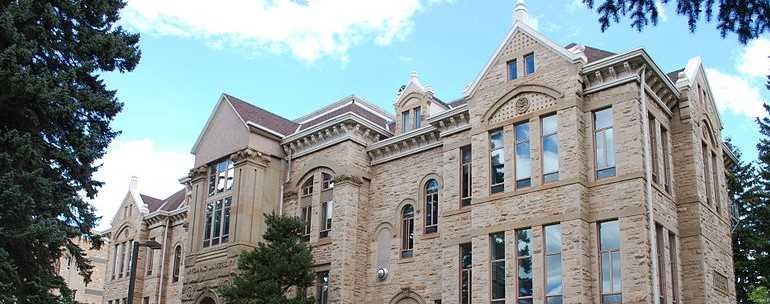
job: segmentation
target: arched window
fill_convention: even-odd
[[[311,176],[304,182],[301,188],[302,193],[301,194],[303,197],[312,195],[313,191],[313,177]]]
[[[323,173],[322,174],[322,190],[332,189],[334,186],[333,177],[331,174]]]
[[[175,247],[174,254],[172,273],[172,281],[176,283],[179,279],[182,255],[182,250],[181,245],[179,245]]]
[[[432,233],[437,232],[438,228],[438,206],[439,202],[438,187],[439,189],[438,182],[434,179],[430,179],[425,185],[425,233]]]
[[[402,208],[401,216],[402,216],[402,250],[401,257],[412,257],[413,253],[414,237],[414,209],[412,205],[407,205]]]

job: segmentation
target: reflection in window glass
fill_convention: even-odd
[[[613,221],[604,222],[599,225],[600,242],[601,270],[601,284],[602,304],[608,304],[621,303],[622,298],[621,293],[622,283],[622,277],[620,267],[620,245],[618,220]]]
[[[319,236],[322,238],[327,237],[332,227],[332,222],[334,202],[332,200],[327,202],[323,202],[322,205],[321,228]]]
[[[435,233],[438,229],[438,206],[439,202],[438,187],[438,183],[435,179],[431,179],[426,183],[425,188],[425,202],[426,206],[425,213],[425,233]]]
[[[515,126],[515,149],[516,153],[515,158],[516,162],[516,188],[523,188],[531,186],[531,160],[530,149],[529,128],[529,124],[528,122],[522,123]]]
[[[535,60],[534,55],[535,54],[531,53],[524,56],[525,70],[526,74],[529,75],[534,73],[535,71]]]
[[[504,231],[490,235],[491,251],[491,277],[492,281],[491,288],[491,303],[505,303],[505,238]]]
[[[561,250],[561,226],[557,224],[555,225],[550,225],[545,227],[545,264],[546,286],[546,304],[561,303],[562,301],[562,290],[563,286],[562,275]]]
[[[504,154],[503,133],[502,129],[489,132],[490,146],[490,161],[492,174],[490,174],[491,178],[491,193],[496,193],[504,191]]]
[[[516,230],[516,242],[517,250],[516,254],[517,260],[517,291],[516,293],[517,303],[525,303],[530,304],[532,303],[533,289],[533,275],[532,252],[532,233],[531,229]]]
[[[559,179],[559,164],[557,128],[558,122],[557,116],[555,114],[542,118],[542,140],[543,148],[542,146],[543,160],[543,180],[545,183],[555,181]]]
[[[472,284],[471,278],[472,276],[472,250],[471,243],[464,243],[460,245],[460,304],[471,304]]]
[[[603,178],[615,176],[615,164],[614,147],[613,126],[612,122],[613,116],[612,108],[608,108],[594,112],[594,132],[595,146],[596,172],[597,178]]]
[[[408,111],[403,111],[402,114],[402,124],[403,132],[406,132],[410,130],[410,112]]]
[[[414,210],[412,205],[405,205],[402,210],[402,232],[401,236],[402,240],[402,246],[401,257],[412,257],[413,253],[414,235]]]
[[[517,64],[517,60],[515,58],[507,63],[509,75],[508,73],[508,79],[510,80],[514,80],[518,78]]]

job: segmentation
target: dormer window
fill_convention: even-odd
[[[518,78],[517,64],[517,60],[513,58],[513,60],[507,62],[508,74],[508,79],[510,80],[514,80]]]
[[[220,161],[213,165],[210,170],[209,181],[209,196],[212,196],[218,193],[231,190],[233,185],[234,173],[234,167],[232,161],[228,159]]]
[[[417,107],[413,109],[414,116],[414,120],[413,129],[417,129],[421,127],[421,107]]]
[[[410,129],[410,111],[407,110],[402,112],[402,127],[404,132],[408,132]]]
[[[524,56],[525,71],[526,75],[529,75],[535,73],[535,62],[534,53],[530,53]]]

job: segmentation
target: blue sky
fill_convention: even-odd
[[[417,71],[423,84],[431,85],[440,99],[451,100],[461,96],[462,88],[474,79],[511,27],[514,0],[474,1],[409,0],[371,1],[362,0],[254,1],[241,0],[223,1],[213,8],[205,1],[169,1],[130,0],[121,21],[127,28],[141,33],[142,60],[136,70],[127,74],[109,73],[104,75],[107,84],[126,105],[112,126],[123,132],[112,145],[99,175],[107,184],[95,202],[100,214],[109,219],[125,193],[130,175],[139,175],[141,191],[162,198],[180,187],[176,182],[193,163],[189,151],[221,93],[226,92],[288,118],[294,118],[353,93],[392,112],[392,102],[398,88],[407,81],[410,71]],[[695,33],[688,32],[686,19],[675,15],[673,2],[663,7],[659,25],[637,33],[625,23],[614,25],[604,33],[600,31],[596,14],[575,0],[553,1],[528,1],[529,14],[539,30],[560,45],[576,42],[616,52],[644,47],[665,72],[683,67],[693,56],[702,56],[725,126],[723,134],[732,137],[747,157],[754,158],[753,144],[758,136],[752,116],[761,114],[757,107],[770,96],[763,86],[763,75],[770,73],[770,40],[764,37],[746,46],[740,45],[733,34],[722,40],[713,23],[701,23]]]

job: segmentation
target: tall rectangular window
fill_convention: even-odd
[[[665,250],[664,237],[665,229],[661,225],[656,223],[655,226],[656,230],[656,234],[655,236],[658,266],[658,280],[659,288],[658,286],[659,296],[659,303],[666,303],[665,295],[666,293],[666,278],[665,255],[664,248]]]
[[[147,265],[146,274],[148,275],[152,275],[154,266],[154,250],[150,248],[147,248],[146,252],[147,256]],[[155,241],[155,237],[151,238],[150,239],[150,240]]]
[[[332,226],[332,221],[334,201],[329,201],[322,203],[322,212],[321,223],[320,238],[327,237]]]
[[[209,202],[208,202],[204,216],[204,232],[203,247],[207,247],[229,242],[229,235],[230,213],[232,197],[227,197],[225,198]]]
[[[491,252],[491,303],[496,304],[500,304],[505,303],[505,280],[506,282],[505,273],[506,275],[505,266],[505,237],[504,232],[490,234]]]
[[[535,60],[534,53],[531,53],[524,56],[525,69],[526,75],[534,74],[535,70]]]
[[[472,292],[472,248],[471,243],[464,243],[460,245],[460,256],[459,260],[460,270],[460,304],[471,304]]]
[[[621,261],[619,230],[619,222],[616,220],[605,222],[599,224],[600,243],[601,275],[601,296],[602,304],[617,304],[622,303],[622,286]]]
[[[558,136],[557,132],[558,122],[557,114],[551,115],[541,119],[542,133],[542,142],[543,178],[544,183],[555,181],[559,180],[559,165],[558,142]]]
[[[504,191],[504,149],[503,130],[500,129],[489,132],[490,150],[490,166],[491,170],[490,177],[490,181],[491,187],[490,191],[492,194]]]
[[[514,80],[518,78],[517,64],[517,60],[513,58],[513,60],[507,62],[508,74],[508,79],[510,80]]]
[[[116,276],[118,267],[119,255],[119,244],[115,244],[117,245],[114,245],[113,256],[113,261],[111,277],[114,280]]]
[[[719,214],[721,211],[720,199],[719,194],[719,178],[718,163],[716,154],[712,150],[711,155],[711,169],[713,185],[713,192],[714,200],[716,211]]]
[[[317,274],[317,283],[316,300],[318,304],[328,304],[328,297],[330,284],[329,271],[324,271]]]
[[[413,123],[414,129],[417,129],[421,127],[421,107],[416,107],[413,109],[414,121],[414,125]]]
[[[122,278],[123,276],[124,271],[126,246],[125,243],[121,243],[118,251],[119,255],[118,272],[118,278]]]
[[[545,226],[544,238],[545,246],[545,266],[546,288],[545,293],[546,299],[545,304],[562,304],[563,285],[562,272],[561,249],[561,228],[559,224],[552,225]]]
[[[679,278],[677,262],[677,258],[676,235],[672,232],[669,231],[669,260],[671,276],[672,300],[672,304],[678,304],[678,282]]]
[[[472,190],[471,186],[472,174],[472,163],[471,146],[469,145],[460,148],[461,168],[461,207],[470,206],[471,202],[471,196]]]
[[[516,281],[517,289],[515,294],[518,304],[533,304],[533,265],[532,254],[533,250],[532,245],[532,233],[531,229],[516,230],[516,238],[517,250],[516,254],[517,262],[517,283]]]
[[[218,162],[211,166],[209,178],[209,196],[212,196],[218,193],[231,190],[233,185],[234,175],[234,167],[232,162],[229,158]]]
[[[669,137],[667,129],[661,125],[660,131],[661,135],[662,157],[661,159],[663,163],[664,173],[663,171],[664,179],[664,187],[666,192],[671,193],[671,178],[670,167],[669,160],[670,162],[669,153],[670,153],[669,148]]]
[[[410,113],[408,110],[402,112],[402,124],[403,132],[408,132],[410,129],[410,122],[411,124],[410,117]]]
[[[311,230],[312,214],[312,206],[309,205],[307,206],[302,207],[302,211],[301,218],[302,219],[304,228],[303,233],[303,239],[307,241],[310,237]]]
[[[530,150],[529,127],[529,122],[521,123],[515,126],[515,150],[516,186],[517,189],[531,186],[531,159]]]
[[[711,206],[712,200],[711,177],[709,167],[709,157],[710,153],[707,145],[704,141],[702,144],[702,154],[704,183],[706,192],[706,199],[709,206]]]
[[[596,174],[597,178],[603,178],[615,176],[615,161],[614,148],[613,125],[613,108],[607,108],[605,109],[594,112],[594,127]]]
[[[658,169],[657,144],[655,128],[656,122],[654,116],[650,113],[648,113],[648,132],[650,147],[649,147],[651,155],[651,162],[652,180],[655,184],[659,182],[658,175]]]

